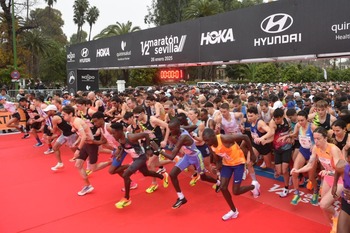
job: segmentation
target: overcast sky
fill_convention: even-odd
[[[115,24],[116,22],[125,23],[129,20],[131,21],[133,26],[139,26],[143,29],[147,29],[149,27],[144,22],[144,16],[148,14],[147,6],[151,6],[152,0],[89,0],[90,6],[95,6],[99,9],[100,15],[95,25],[93,25],[92,33],[92,37],[97,34],[106,27],[111,24]],[[71,35],[77,31],[77,25],[74,24],[73,19],[73,8],[74,0],[57,0],[57,3],[53,4],[53,8],[60,10],[62,14],[62,17],[65,23],[63,30],[69,39]],[[43,9],[46,5],[45,0],[37,0],[38,4],[35,6]],[[83,27],[83,31],[89,32],[89,26],[87,22]]]

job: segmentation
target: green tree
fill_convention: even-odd
[[[129,85],[136,87],[137,86],[146,86],[155,85],[157,82],[157,69],[132,69],[130,72],[130,81]]]
[[[39,69],[39,63],[40,55],[44,55],[48,56],[49,54],[50,49],[54,48],[53,41],[43,35],[41,31],[36,29],[36,30],[31,31],[26,33],[24,38],[23,45],[26,48],[31,52],[31,59],[30,68],[31,74],[34,79],[38,79]]]
[[[93,24],[95,24],[98,18],[100,13],[98,8],[96,6],[92,6],[94,7],[89,8],[87,14],[86,20],[88,23],[90,27],[89,32],[89,42],[91,39],[91,33]]]
[[[69,42],[71,43],[69,44],[77,44],[75,43],[86,42],[87,40],[88,34],[83,29],[80,33],[80,42],[78,40],[78,35],[74,33],[70,38]]]
[[[306,66],[302,68],[300,76],[302,81],[305,82],[309,82],[322,81],[323,77],[323,71],[321,75],[321,69],[316,67],[312,65],[306,65]]]
[[[152,2],[151,6],[148,6],[148,13],[145,17],[144,19],[145,23],[150,25],[153,24],[157,26],[159,26],[183,21],[184,20],[183,15],[183,11],[185,7],[187,7],[189,0],[152,0]]]
[[[194,19],[202,17],[214,15],[223,12],[223,7],[221,2],[217,0],[191,0],[188,5],[184,10],[184,19],[188,20],[190,19]]]
[[[39,75],[42,81],[48,85],[46,86],[53,87],[54,87],[58,85],[62,86],[66,81],[66,49],[60,44],[54,41],[53,40],[51,48],[48,50],[50,51],[41,57],[39,65],[40,67],[40,71]]]
[[[67,38],[65,34],[63,32],[62,27],[64,26],[64,22],[62,18],[62,15],[60,11],[55,9],[51,9],[51,13],[49,13],[49,8],[47,7],[43,9],[38,8],[30,12],[30,19],[29,21],[33,24],[37,25],[40,30],[42,34],[64,46],[67,44]]]
[[[89,3],[88,0],[75,0],[73,7],[74,12],[73,19],[74,23],[77,24],[78,28],[77,29],[77,37],[78,43],[81,42],[81,37],[82,27],[85,23],[86,19],[86,14],[89,7]]]
[[[254,80],[253,78],[253,82],[265,83],[270,82],[275,82],[279,81],[279,71],[275,63],[260,63],[262,64],[258,64],[256,68],[256,74]]]
[[[287,64],[281,71],[282,82],[288,82],[286,81],[293,82],[300,82],[301,80],[301,76],[300,70],[299,70],[297,65],[293,64]]]
[[[108,37],[120,35],[129,33],[141,30],[142,29],[138,26],[133,27],[132,24],[133,23],[129,21],[128,20],[126,24],[117,22],[114,24],[108,26],[102,30],[101,31],[99,34],[94,37],[94,39],[106,38]]]
[[[231,65],[227,66],[226,70],[228,78],[235,80],[251,80],[251,81],[255,79],[257,71],[257,68],[258,64],[256,63],[252,63],[248,64],[239,64]]]
[[[50,15],[51,11],[53,4],[57,2],[57,0],[44,0],[47,4],[49,8],[49,13]]]

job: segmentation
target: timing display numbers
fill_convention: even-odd
[[[160,70],[160,80],[163,81],[170,81],[175,80],[173,81],[182,80],[184,77],[184,70],[182,69],[167,69],[165,70]]]

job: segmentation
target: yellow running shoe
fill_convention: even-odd
[[[158,184],[152,184],[151,186],[146,189],[146,193],[150,193],[148,194],[152,193],[158,189]]]
[[[120,201],[115,204],[115,207],[119,209],[121,209],[125,207],[130,205],[131,204],[131,200],[130,199],[122,198]]]
[[[198,174],[195,176],[193,176],[189,184],[192,186],[195,186],[197,182],[200,178],[200,175]]]
[[[333,217],[332,220],[333,221],[332,228],[330,232],[331,233],[336,233],[337,231],[337,227],[338,217]]]
[[[166,188],[169,186],[169,176],[167,172],[164,172],[163,175],[164,176],[163,181],[163,187]]]
[[[92,175],[92,170],[88,170],[87,168],[86,173],[86,174],[88,177],[91,173]]]

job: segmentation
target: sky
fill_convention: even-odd
[[[148,14],[147,6],[151,6],[152,0],[89,0],[90,6],[95,6],[100,10],[100,15],[95,25],[93,25],[92,32],[92,37],[96,35],[103,29],[109,25],[114,24],[117,22],[126,23],[128,20],[131,21],[133,26],[138,26],[142,29],[146,29],[150,27],[144,23],[144,17]],[[77,31],[77,25],[73,21],[73,8],[74,0],[57,0],[57,3],[53,4],[53,8],[57,9],[62,12],[62,17],[65,23],[63,30],[66,35],[68,39]],[[45,8],[46,4],[44,0],[37,0],[36,8]],[[83,31],[89,32],[89,26],[87,22],[83,27]]]

